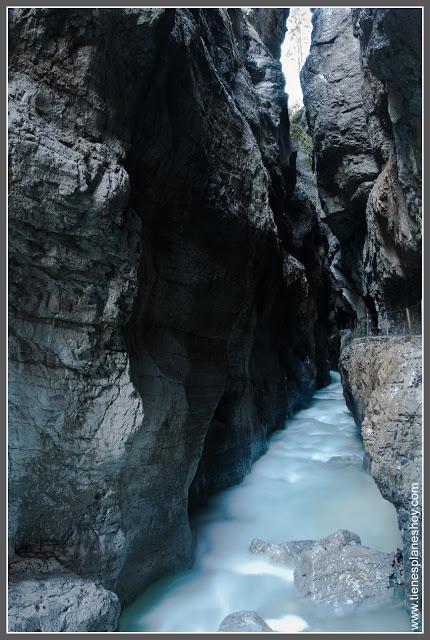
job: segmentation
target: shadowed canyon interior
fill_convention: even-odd
[[[233,553],[249,555],[252,538],[262,535],[270,544],[312,538],[314,545],[294,557],[297,572],[302,562],[317,563],[316,538],[324,539],[339,529],[353,530],[329,541],[338,554],[381,553],[377,558],[384,599],[371,617],[376,626],[395,632],[408,627],[403,600],[411,583],[411,482],[421,483],[421,9],[314,9],[311,49],[301,73],[305,109],[293,116],[289,111],[279,53],[287,29],[289,9],[9,8],[9,631],[125,631],[128,607],[158,580],[202,564],[202,541],[232,508],[241,549],[217,549],[214,559],[234,562]],[[200,630],[214,630],[236,609],[252,610],[276,626],[282,617],[282,589],[289,593],[297,608],[290,614],[317,631],[323,618],[326,631],[344,627],[315,583],[298,596],[291,578],[293,570],[272,566],[272,574],[264,578],[278,604],[269,612],[264,602],[245,602],[253,578],[240,573],[241,597],[233,594],[229,611],[224,607],[194,620]],[[352,500],[362,505],[365,492],[380,506],[380,533],[360,532],[357,520],[314,519],[315,503],[303,504],[303,522],[314,522],[308,534],[288,521],[299,517],[300,486],[284,481],[298,464],[307,483],[325,477],[330,487],[337,475],[346,477]],[[241,529],[229,500],[264,500],[264,488],[273,496],[263,529],[259,518]],[[318,456],[331,441],[340,466],[327,471],[327,460],[309,459],[307,446]],[[401,574],[395,579],[385,571],[397,546],[404,548]],[[356,432],[340,397],[340,382],[330,384],[330,369],[340,371],[344,397],[357,425]],[[260,621],[251,617],[224,630],[256,630]],[[332,405],[306,420],[306,412],[327,395]],[[345,459],[364,447],[365,470]],[[375,585],[368,583],[365,600],[379,599]],[[273,465],[275,479],[267,485],[264,464]],[[276,464],[282,465],[281,482],[276,481]],[[404,599],[412,621],[411,600]]]

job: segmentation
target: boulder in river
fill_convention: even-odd
[[[358,604],[374,605],[391,599],[395,593],[395,587],[402,583],[401,571],[394,559],[395,553],[385,553],[362,545],[360,537],[356,534],[347,530],[339,530],[321,540],[291,541],[279,544],[271,544],[255,538],[249,547],[252,552],[268,555],[272,560],[282,563],[295,563],[294,579],[296,586],[304,596],[330,604],[339,611]]]
[[[273,631],[259,615],[254,611],[248,611],[244,610],[240,611],[234,612],[225,617],[219,626],[218,631],[223,632],[269,632]]]
[[[278,544],[266,542],[257,538],[252,540],[250,547],[251,552],[265,555],[276,562],[294,565],[300,558],[303,552],[312,546],[316,542],[312,540],[292,541]]]

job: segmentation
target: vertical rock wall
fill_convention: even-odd
[[[361,431],[369,468],[383,496],[395,505],[403,541],[403,559],[405,588],[405,603],[416,631],[421,629],[422,567],[422,540],[421,536],[422,514],[422,345],[420,336],[410,337],[378,337],[355,339],[341,353],[340,368],[346,401]]]
[[[408,308],[414,332],[420,333],[421,266],[421,9],[314,9],[311,50],[301,76],[308,123],[313,140],[315,172],[322,209],[321,220],[330,228],[328,256],[333,287],[337,289],[338,320],[340,308],[350,322],[364,317],[374,329],[384,333],[407,333],[404,309]],[[368,338],[353,340],[348,346],[346,334],[340,364],[345,396],[362,431],[364,445],[369,458],[369,469],[384,496],[395,505],[404,542],[406,603],[411,614],[411,524],[414,516],[420,524],[421,506],[412,507],[412,483],[421,484],[421,340],[419,336],[408,338]]]
[[[10,476],[10,556],[54,558],[69,570],[101,582],[127,602],[158,575],[188,566],[193,554],[187,508],[204,500],[211,492],[240,479],[266,447],[267,435],[327,377],[327,358],[316,354],[315,345],[324,343],[325,308],[319,301],[325,284],[321,276],[320,239],[313,240],[313,221],[297,243],[287,228],[295,177],[295,154],[290,145],[287,106],[278,56],[288,10],[187,9],[31,9],[10,9],[10,286]]]
[[[369,314],[375,327],[392,329],[405,318],[404,307],[411,307],[411,312],[420,315],[421,283],[421,9],[316,9],[313,18],[314,26],[310,54],[302,72],[302,83],[308,120],[314,142],[317,179],[325,220],[337,241],[331,264],[331,270],[341,295],[349,305],[351,319]]]

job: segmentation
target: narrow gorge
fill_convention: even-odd
[[[390,631],[421,628],[421,581],[415,568],[421,544],[421,9],[313,9],[311,49],[301,72],[304,109],[291,113],[279,56],[289,21],[289,9],[237,8],[9,8],[9,592],[9,631],[125,631],[136,603],[198,568],[210,558],[216,522],[203,545],[202,522],[226,517],[228,496],[244,496],[245,504],[268,500],[264,526],[235,510],[240,559],[255,560],[281,610],[266,614],[262,602],[246,599],[253,576],[242,574],[240,599],[226,589],[225,622],[206,600],[196,630],[182,620],[170,631],[263,630],[285,610],[287,629],[313,631],[339,629],[339,616],[358,626],[361,607],[370,606],[369,623]],[[319,583],[308,584],[304,567],[320,567],[340,556],[357,565],[351,604],[359,613],[345,613],[342,599]],[[321,479],[328,491],[319,497],[332,512],[336,477],[351,489],[337,515],[319,517],[317,504],[303,499]],[[213,560],[224,567],[234,559],[226,541]],[[379,512],[373,533],[364,524],[374,506]],[[275,475],[269,484],[257,474],[260,467]],[[362,569],[369,563],[378,568],[373,578]],[[295,603],[296,624],[287,604]],[[281,573],[288,585],[275,583]]]

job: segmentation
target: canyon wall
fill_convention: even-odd
[[[350,331],[343,333],[339,366],[347,402],[361,430],[371,472],[383,496],[396,506],[404,547],[406,604],[413,622],[411,594],[414,586],[420,608],[420,589],[411,580],[411,525],[414,516],[420,529],[422,506],[412,507],[412,483],[416,481],[419,494],[421,485],[421,439],[422,427],[421,404],[421,210],[421,9],[313,9],[313,29],[311,49],[301,75],[307,121],[313,141],[314,165],[321,208],[319,215],[329,243],[327,256],[335,297],[334,308],[339,324],[344,320],[359,334],[383,333],[387,337],[351,339]],[[416,336],[391,338],[390,334],[406,334],[410,332]]]
[[[392,331],[405,323],[405,308],[410,307],[411,322],[419,324],[421,292],[421,9],[315,9],[313,15],[313,31],[311,49],[301,76],[308,122],[314,142],[314,160],[324,220],[335,237],[331,260],[331,272],[341,300],[348,310],[351,321],[368,317],[375,328]]]
[[[114,590],[127,603],[156,577],[188,566],[192,559],[192,537],[187,512],[213,492],[241,479],[267,445],[267,436],[327,378],[325,293],[329,284],[322,267],[324,242],[314,210],[300,206],[300,194],[294,194],[296,153],[291,146],[284,82],[278,58],[288,10],[194,9],[16,9],[9,10],[10,117],[9,230],[10,249],[9,472],[9,550],[13,563],[53,560],[65,570]]]
[[[403,541],[404,582],[406,586],[405,603],[417,631],[421,629],[422,565],[421,545],[422,507],[422,344],[420,336],[408,337],[383,337],[357,338],[342,350],[339,366],[347,404],[361,430],[369,471],[374,478],[383,496],[395,505]]]
[[[406,305],[419,316],[421,259],[420,10],[314,9],[312,45],[302,76],[311,153],[292,137],[279,58],[288,9],[191,9],[167,8],[65,9],[9,9],[9,337],[9,541],[12,630],[105,630],[115,628],[121,602],[129,602],[157,577],[190,566],[194,551],[188,513],[214,492],[240,480],[267,447],[267,438],[316,388],[329,382],[329,361],[336,364],[338,348],[329,349],[328,338],[337,325],[368,315],[377,328],[395,329]],[[349,363],[362,356],[344,351],[341,362],[347,398],[359,424],[371,414],[373,382],[363,378],[355,389]],[[386,480],[394,471],[378,459],[383,430],[378,423],[376,439],[366,441],[372,471],[383,492],[396,506],[404,530],[404,499]],[[47,593],[53,606],[43,613],[35,594]],[[390,465],[405,461],[390,439]],[[88,604],[86,618],[72,615],[83,596]]]

